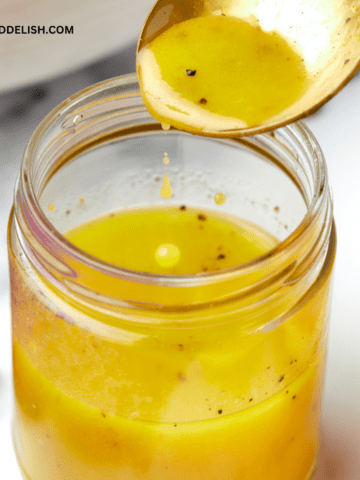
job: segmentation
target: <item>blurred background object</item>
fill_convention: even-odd
[[[111,56],[104,58],[85,67],[78,71],[56,77],[52,80],[44,81],[24,87],[5,92],[0,92],[0,126],[10,122],[11,124],[17,120],[23,119],[31,112],[37,111],[44,116],[54,107],[74,93],[88,86],[106,79],[135,71],[135,62],[136,40],[119,52]]]
[[[136,40],[145,19],[153,3],[153,0],[38,0],[0,0],[0,26],[22,26],[27,30],[28,26],[44,27],[47,31],[50,26],[73,27],[73,33],[51,34],[30,34],[0,33],[0,93],[26,86],[77,69],[126,47]]]
[[[360,153],[360,74],[358,74],[340,93],[306,122],[317,138],[324,152],[334,193],[335,213],[338,235],[338,254],[336,262],[330,342],[322,424],[324,446],[320,460],[320,467],[314,480],[360,480],[360,306],[359,283],[360,261],[359,245],[360,231]],[[6,239],[6,228],[13,197],[14,186],[25,147],[36,126],[54,107],[74,93],[92,84],[111,77],[135,71],[135,56],[137,35],[152,0],[140,11],[137,0],[130,2],[97,0],[99,12],[106,10],[105,6],[119,4],[119,9],[108,10],[114,17],[110,20],[118,23],[119,41],[114,47],[115,53],[101,56],[91,63],[89,59],[57,68],[55,48],[44,53],[46,59],[52,56],[54,70],[42,75],[27,78],[26,83],[13,83],[11,89],[0,86],[0,325],[0,456],[4,478],[8,480],[22,480],[17,466],[11,440],[12,392],[11,369],[11,337]],[[122,24],[123,4],[129,7],[138,22],[124,39],[124,45],[120,44]],[[0,24],[5,24],[4,13],[6,8],[24,8],[25,0],[0,0]],[[98,39],[95,31],[93,39],[89,38],[85,49],[93,52]],[[3,79],[3,44],[0,38],[0,83]],[[85,12],[94,4],[93,0],[78,0]],[[50,5],[53,0],[36,0],[36,7]],[[59,0],[59,8],[69,6],[71,2]],[[74,35],[67,49],[76,49]],[[20,45],[27,36],[16,35]],[[83,16],[83,29],[87,29],[87,17]],[[66,22],[76,25],[74,17]],[[96,30],[95,21],[89,26]],[[55,24],[65,23],[57,18]],[[36,60],[32,60],[33,66],[36,71]],[[102,28],[103,35],[106,36],[106,28]],[[7,23],[15,24],[13,19]],[[35,24],[41,24],[38,18]]]

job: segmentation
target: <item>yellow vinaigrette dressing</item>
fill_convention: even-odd
[[[151,207],[138,210],[125,210],[108,217],[96,219],[65,234],[76,246],[100,259],[124,268],[151,273],[181,275],[215,271],[235,266],[244,263],[261,255],[272,248],[277,242],[274,238],[249,223],[240,221],[234,217],[221,215],[215,212],[195,209],[183,205],[179,207]],[[172,245],[169,250],[178,252],[179,261],[175,265],[163,266],[164,261],[159,261],[162,256],[160,248],[164,245]]]
[[[165,167],[165,173],[163,179],[162,186],[160,190],[160,193],[163,198],[166,199],[170,198],[172,195],[172,190],[170,181],[169,177],[167,173],[167,167]],[[168,165],[169,163],[169,159],[167,155],[167,151],[166,153],[165,151],[163,161],[164,165]]]
[[[150,42],[139,52],[137,70],[143,99],[150,113],[161,123],[200,134],[202,130],[223,131],[256,126],[283,111],[294,103],[303,93],[308,83],[307,73],[302,59],[288,43],[276,32],[266,32],[240,19],[229,16],[208,15],[204,17],[194,18],[173,26]]]
[[[221,312],[218,319],[219,327],[197,329],[152,327],[148,336],[138,336],[129,329],[123,340],[108,339],[81,327],[81,316],[70,321],[54,314],[27,291],[26,279],[16,265],[16,259],[11,257],[13,276],[20,298],[28,298],[26,311],[19,310],[14,330],[14,382],[16,395],[15,436],[19,460],[31,480],[128,480],[305,480],[312,469],[317,448],[324,352],[318,345],[314,319],[323,317],[322,304],[316,297],[292,319],[263,336],[244,334],[240,321],[222,325]],[[130,269],[159,274],[203,274],[238,265],[261,255],[276,245],[276,239],[251,224],[211,211],[182,207],[160,207],[124,211],[96,219],[70,231],[65,235],[75,245],[101,260]],[[34,337],[27,335],[30,323]],[[44,284],[43,293],[51,297]],[[211,319],[212,306],[207,313]],[[322,288],[327,292],[327,281]],[[27,321],[20,321],[25,314]]]

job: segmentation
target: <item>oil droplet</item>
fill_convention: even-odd
[[[85,202],[85,200],[82,196],[79,200],[79,201],[81,204]]]
[[[74,126],[77,126],[81,121],[83,117],[83,115],[79,114],[81,115],[77,115],[73,118],[73,122],[72,122]]]
[[[180,252],[179,248],[175,245],[171,243],[167,243],[159,246],[156,251],[155,256],[157,263],[161,266],[165,268],[170,268],[175,266],[179,262],[180,258]]]
[[[226,201],[226,195],[224,193],[220,192],[219,192],[215,194],[214,199],[214,200],[217,205],[223,205]]]
[[[165,165],[169,164],[169,159],[166,155],[163,160],[163,162]]]
[[[172,195],[172,191],[170,183],[170,180],[166,172],[163,179],[163,181],[162,186],[160,190],[160,195],[161,193],[162,198],[167,199],[171,197]]]
[[[49,211],[54,211],[55,210],[55,206],[52,202],[48,207]]]
[[[168,130],[170,129],[170,125],[165,123],[161,123],[162,129],[164,130]]]

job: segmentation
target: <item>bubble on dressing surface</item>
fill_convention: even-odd
[[[219,192],[215,194],[214,199],[214,200],[217,205],[223,205],[226,201],[226,195],[224,193],[220,192]]]
[[[179,248],[175,245],[171,243],[167,243],[159,246],[155,253],[155,258],[158,264],[162,267],[167,268],[171,268],[175,266],[179,262],[180,258],[180,252]]]

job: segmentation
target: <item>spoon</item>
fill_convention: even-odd
[[[169,28],[186,20],[211,15],[224,15],[241,19],[265,31],[278,33],[302,57],[309,81],[305,92],[284,110],[268,118],[256,125],[227,130],[216,127],[211,123],[200,131],[189,130],[203,135],[220,136],[244,136],[271,130],[312,114],[335,95],[355,74],[360,66],[360,0],[197,0],[158,0],[147,17],[140,35],[137,48],[137,60],[143,48]]]

